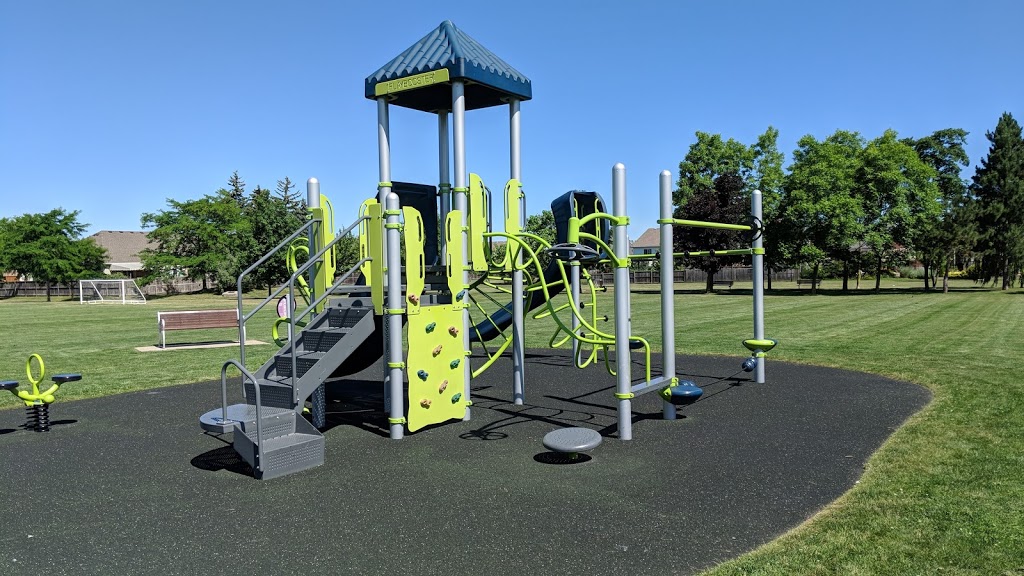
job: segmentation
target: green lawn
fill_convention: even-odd
[[[1024,574],[1024,387],[1019,370],[1024,342],[1024,289],[1004,293],[959,282],[950,294],[922,293],[919,282],[885,280],[882,295],[865,289],[844,295],[836,282],[827,282],[817,297],[782,282],[766,299],[767,336],[780,339],[780,346],[769,355],[768,376],[771,380],[771,359],[826,365],[877,373],[922,384],[934,392],[934,401],[897,433],[871,460],[859,485],[803,526],[755,552],[712,570],[716,574]],[[1,377],[23,379],[24,356],[39,351],[51,372],[82,371],[85,379],[62,390],[62,398],[77,398],[217,378],[223,360],[237,356],[237,349],[189,350],[139,354],[133,348],[156,342],[156,310],[231,307],[233,300],[210,296],[157,299],[144,306],[106,306],[22,299],[0,300]],[[713,295],[692,293],[698,286],[676,287],[677,347],[680,353],[746,355],[739,342],[751,333],[749,286],[740,285]],[[637,292],[633,297],[634,331],[659,343],[659,294]],[[544,346],[554,329],[551,320],[529,320],[527,327],[527,346]],[[268,342],[271,314],[257,318],[248,335]],[[251,347],[250,368],[272,354],[274,346]],[[213,331],[201,338],[231,338],[231,331]],[[600,295],[599,304],[611,311],[611,292]],[[12,395],[0,396],[0,407],[16,406]],[[183,331],[172,336],[177,342],[199,336]],[[656,286],[641,285],[637,290],[654,290]]]

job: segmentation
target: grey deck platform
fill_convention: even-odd
[[[511,405],[511,362],[501,361],[474,384],[473,420],[418,431],[401,441],[389,441],[380,403],[379,365],[349,380],[330,384],[332,395],[345,391],[346,397],[330,402],[324,466],[268,482],[255,481],[228,443],[199,431],[196,418],[219,402],[219,383],[201,383],[88,401],[54,403],[50,410],[54,429],[46,435],[22,431],[23,410],[0,411],[0,458],[4,463],[0,510],[17,511],[4,526],[0,574],[393,573],[414,574],[687,574],[755,548],[804,521],[853,485],[871,453],[909,416],[926,404],[930,394],[920,387],[864,374],[769,362],[769,385],[753,385],[738,369],[741,358],[679,358],[680,376],[695,381],[706,393],[698,403],[680,409],[681,421],[660,421],[660,400],[652,393],[635,401],[634,441],[617,441],[612,379],[600,368],[573,370],[564,354],[530,351],[526,366],[526,406]],[[553,466],[536,461],[544,434],[571,425],[600,431],[605,440],[587,466]],[[691,500],[673,499],[681,484]],[[676,547],[680,533],[686,535],[686,549]],[[228,400],[238,402],[237,386]]]

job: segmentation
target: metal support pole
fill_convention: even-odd
[[[311,398],[312,409],[311,414],[311,420],[314,427],[321,429],[326,426],[326,401],[325,384],[321,383],[314,391]],[[307,183],[307,208],[320,208],[320,186],[317,178],[308,178]],[[322,236],[321,227],[326,224],[321,222],[311,227],[309,237],[309,255],[316,255],[322,248],[319,241]],[[323,265],[314,265],[309,270],[308,286],[310,291],[310,303],[319,295],[315,295],[316,277]],[[291,321],[288,326],[288,336],[290,342],[294,338]],[[294,314],[294,303],[288,302],[290,316]]]
[[[579,333],[580,322],[577,315],[580,311],[580,297],[581,271],[579,262],[574,261],[570,263],[570,287],[572,299],[572,305],[575,311],[572,315],[571,320],[571,330],[574,336]],[[580,342],[574,338],[572,340],[572,353],[574,362],[578,362],[580,350]]]
[[[764,340],[764,258],[762,254],[756,253],[752,255],[752,269],[753,291],[754,339]],[[756,223],[760,224],[763,217],[762,194],[760,190],[753,190],[751,204],[751,211]],[[755,379],[756,383],[765,383],[765,357],[756,357]],[[752,243],[752,248],[757,252],[763,251],[763,236],[758,234]],[[761,351],[756,349],[755,356],[759,355]]]
[[[442,230],[448,214],[451,209],[451,190],[449,145],[448,110],[438,110],[439,151],[439,178],[440,212],[439,226]],[[440,234],[439,255],[443,262],[446,244],[446,237],[444,233]]]
[[[673,244],[673,228],[671,223],[666,221],[672,218],[672,173],[665,169],[659,176],[660,217],[663,222],[660,226],[660,253],[662,336],[663,353],[662,372],[664,377],[670,380],[676,377],[675,327],[674,314],[674,267]],[[663,401],[663,418],[669,420],[676,419],[676,406],[667,401]]]
[[[385,312],[388,326],[389,392],[391,400],[389,411],[390,439],[402,439],[404,430],[402,422],[404,405],[403,388],[403,375],[400,363],[402,358],[402,310],[403,300],[401,290],[401,257],[399,248],[400,240],[399,196],[391,191],[386,197],[387,223],[386,233],[387,243],[391,248],[387,255],[388,268],[387,272],[388,280],[386,300],[387,308]]]
[[[389,127],[389,110],[386,98],[382,97],[377,99],[378,123],[378,146],[379,166],[378,201],[381,206],[386,206],[387,196],[391,191],[391,165]],[[390,413],[391,409],[391,399],[390,372],[387,366],[389,359],[389,350],[387,346],[389,339],[389,322],[383,322],[384,353],[382,359],[382,366],[384,385],[384,411]],[[389,248],[386,234],[383,252],[384,262],[375,264],[384,266],[388,261]],[[385,289],[388,284],[388,275],[384,275]]]
[[[614,275],[615,319],[615,340],[617,383],[616,387],[619,431],[620,440],[632,440],[632,419],[630,394],[631,390],[631,358],[629,343],[631,315],[630,310],[630,286],[628,262],[629,247],[627,225],[622,222],[616,222],[614,228],[614,250],[616,259]],[[612,194],[613,198],[613,215],[620,218],[626,217],[626,167],[618,162],[613,168]]]
[[[524,305],[522,259],[522,251],[518,250],[516,254],[516,259],[513,266],[512,286],[513,326],[512,324],[513,405],[523,405],[525,397]],[[521,143],[520,100],[512,99],[509,103],[510,135],[510,178],[521,180]],[[506,248],[512,248],[513,244],[508,242]]]
[[[461,283],[464,290],[469,286],[468,267],[468,258],[467,209],[468,175],[466,167],[465,124],[465,88],[463,82],[455,81],[452,85],[452,96],[454,171],[454,195],[453,200],[454,208],[461,212],[461,233],[463,237],[463,248],[461,258]],[[464,350],[471,350],[469,312],[468,307],[463,309],[463,342]],[[471,366],[468,358],[463,362],[465,383],[463,397],[467,402],[471,400]],[[467,405],[464,420],[470,420],[471,410]]]

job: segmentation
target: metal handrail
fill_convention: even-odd
[[[277,292],[268,296],[261,302],[248,314],[242,314],[242,279],[255,270],[264,262],[300,237],[302,233],[307,232],[318,219],[312,219],[303,224],[301,228],[273,248],[245,270],[239,276],[238,284],[239,306],[239,360],[245,365],[246,359],[246,322],[264,307],[274,296],[285,290],[283,286]]]
[[[222,421],[229,421],[227,417],[227,381],[226,372],[229,366],[233,365],[240,370],[244,377],[242,381],[243,397],[245,396],[245,378],[248,378],[254,384],[254,390],[256,413],[256,437],[257,453],[256,466],[254,466],[254,474],[260,470],[263,464],[264,456],[264,450],[262,440],[262,407],[260,387],[256,377],[249,372],[239,361],[233,360],[227,360],[222,367],[221,376],[222,398],[223,405],[222,410]]]
[[[342,231],[330,242],[314,255],[310,256],[305,263],[297,268],[288,280],[289,302],[295,302],[294,285],[297,278],[304,272],[318,263],[325,253],[333,247],[352,230],[365,220],[369,220],[370,216],[361,216],[352,224]],[[295,317],[303,317],[314,307],[310,306],[300,315],[290,314],[290,330],[291,379],[294,401],[298,402],[296,385],[297,371],[297,361],[295,353]],[[325,294],[329,294],[332,290],[327,290],[317,298],[317,303],[321,303]],[[358,266],[349,270],[345,277],[353,273]]]

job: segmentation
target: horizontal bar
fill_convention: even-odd
[[[631,391],[634,395],[638,395],[657,390],[660,390],[671,384],[672,378],[664,376],[649,381],[640,383],[632,386]]]
[[[674,225],[687,227],[708,228],[728,230],[749,231],[753,229],[753,227],[749,225],[732,224],[713,222],[697,221],[677,219],[671,219],[669,222]]]

